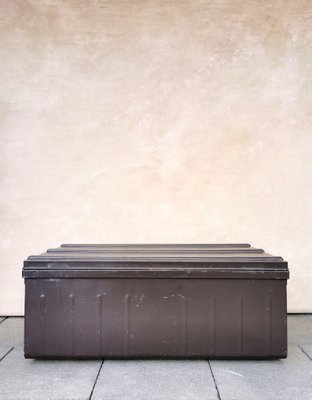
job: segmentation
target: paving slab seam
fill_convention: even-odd
[[[13,347],[12,347],[0,358],[0,362],[15,348]]]
[[[96,376],[95,381],[93,386],[88,400],[91,400],[93,395],[96,384],[97,384],[98,378],[100,374],[102,367],[104,363],[104,358],[101,363],[100,367]]]
[[[304,315],[307,319],[311,321],[312,319],[312,314],[304,314]]]
[[[302,345],[298,345],[298,347],[302,352],[304,354],[308,357],[311,362],[312,360],[312,359],[308,353],[300,346]]]
[[[208,365],[213,379],[215,388],[217,393],[218,400],[222,400],[220,394],[217,384],[212,368],[209,360],[207,360]]]
[[[0,325],[2,323],[10,317],[3,317],[4,319],[0,321]],[[0,316],[0,318],[1,318],[1,317]]]

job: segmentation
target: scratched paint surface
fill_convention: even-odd
[[[0,164],[1,245],[0,250],[0,314],[23,314],[22,260],[27,256],[63,242],[250,242],[290,261],[289,311],[312,311],[312,297],[307,295],[312,285],[311,254],[310,250],[312,218],[311,206],[312,186],[311,86],[312,4],[309,0],[271,1],[184,0],[112,1],[0,0]]]

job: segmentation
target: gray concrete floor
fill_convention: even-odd
[[[286,360],[256,361],[162,361],[158,360],[118,361],[51,361],[25,360],[23,354],[23,318],[8,318],[0,317],[0,399],[7,400],[79,400],[213,400],[312,400],[312,315],[290,315],[288,319],[289,339],[289,356]]]

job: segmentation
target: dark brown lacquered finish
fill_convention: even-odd
[[[25,306],[25,358],[136,358],[141,357],[174,358],[283,358],[287,356],[286,286],[289,273],[287,263],[280,257],[272,256],[247,244],[66,244],[37,256],[30,256],[24,263],[23,273],[26,291]]]

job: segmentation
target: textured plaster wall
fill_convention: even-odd
[[[27,256],[64,242],[250,242],[288,260],[290,264],[289,311],[312,311],[312,232],[312,132],[312,4],[310,0],[231,0],[126,0],[94,1],[62,0],[0,0],[0,131],[1,193],[0,314],[23,314],[22,260]]]

